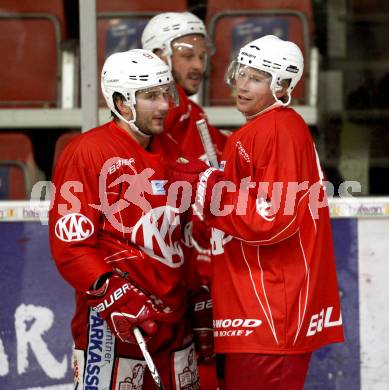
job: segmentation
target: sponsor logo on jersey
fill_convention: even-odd
[[[331,321],[332,312],[334,307],[329,307],[321,310],[320,313],[312,315],[306,336],[312,336],[319,332],[322,332],[324,328],[328,328],[342,325],[342,317],[341,312],[338,319]]]
[[[255,331],[251,328],[258,328],[262,323],[262,321],[258,319],[247,319],[236,318],[232,319],[219,319],[213,320],[214,336],[217,337],[230,337],[241,336],[246,337],[252,334]]]
[[[249,155],[245,149],[240,141],[239,141],[237,142],[236,143],[236,147],[238,150],[239,155],[248,163],[252,162],[251,161]]]
[[[271,216],[270,217],[271,213],[272,204],[264,199],[265,198],[261,197],[256,199],[256,210],[259,215],[265,220],[270,222],[274,220],[276,216]]]
[[[86,362],[84,382],[85,389],[102,389],[109,388],[114,358],[114,336],[108,327],[106,322],[102,320],[94,310],[91,310],[89,320],[89,335]]]
[[[92,235],[94,231],[94,226],[90,219],[82,214],[78,213],[72,213],[64,216],[58,220],[55,226],[55,233],[58,238],[62,241],[66,242],[77,241],[81,241],[86,239]]]
[[[123,166],[128,166],[132,168],[135,163],[135,159],[133,158],[128,159],[120,158],[113,164],[109,167],[108,172],[109,174],[113,174],[115,172],[120,168]]]
[[[152,191],[154,195],[166,195],[166,190],[164,187],[167,182],[167,180],[151,180]]]
[[[180,218],[180,213],[179,209],[168,206],[161,206],[151,210],[141,217],[134,226],[131,235],[131,240],[138,243],[144,253],[158,261],[159,261],[172,268],[176,268],[182,265],[184,260],[183,253],[180,242],[181,233],[175,234],[177,229],[181,229]],[[143,240],[143,246],[141,244]]]

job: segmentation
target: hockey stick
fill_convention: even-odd
[[[206,121],[203,119],[196,121],[196,125],[203,145],[205,152],[209,162],[210,166],[215,168],[219,168],[219,163],[218,163],[216,151],[212,142],[212,141],[207,125]]]
[[[135,327],[133,331],[134,335],[143,355],[153,379],[159,390],[164,390],[164,387],[160,376],[155,365],[147,348],[146,343],[138,327]]]

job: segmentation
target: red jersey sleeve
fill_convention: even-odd
[[[223,158],[226,162],[225,167],[225,177],[233,191],[229,192],[224,188],[221,196],[220,207],[217,201],[213,203],[213,208],[207,217],[207,223],[239,239],[258,245],[269,245],[279,242],[292,235],[296,232],[309,204],[309,188],[311,184],[319,179],[317,169],[315,173],[311,168],[312,164],[302,164],[302,156],[310,162],[315,162],[315,154],[313,143],[308,136],[309,132],[302,120],[293,115],[285,119],[276,110],[251,122],[228,141]],[[230,212],[223,216],[217,216],[218,209],[230,208]],[[225,186],[220,182],[218,186]]]
[[[49,215],[49,230],[52,255],[62,276],[76,289],[80,291],[87,291],[100,275],[112,270],[99,253],[97,246],[97,232],[102,217],[100,212],[96,207],[100,204],[99,197],[99,177],[95,170],[95,165],[92,145],[78,144],[77,142],[71,144],[63,153],[57,165],[54,176],[55,192],[52,198],[51,209]]]

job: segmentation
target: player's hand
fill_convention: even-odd
[[[190,297],[190,304],[192,319],[194,337],[195,345],[199,361],[211,359],[214,355],[214,346],[212,320],[212,300],[207,286],[202,286],[202,288]]]
[[[151,298],[125,278],[114,274],[106,280],[101,288],[87,291],[88,299],[87,304],[98,312],[103,320],[107,321],[108,325],[113,333],[123,342],[136,343],[133,333],[134,327],[139,327],[145,335],[146,341],[156,333],[158,328],[155,319],[162,315],[161,308],[156,306]]]
[[[195,203],[197,215],[202,215],[204,211],[207,212],[210,208],[214,186],[218,182],[224,180],[224,173],[217,169],[208,166],[200,160],[195,159],[186,163],[177,161],[173,167],[173,172],[171,177],[171,181],[185,181],[191,184],[191,203]]]
[[[191,184],[194,189],[196,189],[196,186],[199,179],[199,175],[203,172],[209,168],[204,162],[198,159],[193,159],[189,161],[183,158],[179,158],[172,166],[172,174],[171,178],[172,182],[179,181],[185,181]]]
[[[217,169],[209,167],[206,171],[201,173],[200,176],[194,201],[193,209],[193,213],[199,217],[200,219],[204,219],[204,216],[210,212],[208,211],[220,210],[221,195],[222,187],[217,185],[220,182],[225,180],[225,176],[223,172]]]
[[[183,192],[182,197],[193,204],[195,196],[200,174],[205,171],[208,167],[205,163],[198,159],[194,159],[189,161],[183,158],[179,158],[171,167],[172,171],[170,179],[171,183],[178,182],[184,182],[190,184],[183,187]]]

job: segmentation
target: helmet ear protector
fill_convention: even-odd
[[[282,85],[278,84],[275,86],[275,92],[281,92],[283,88]]]

